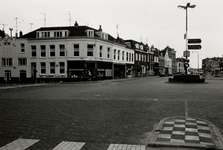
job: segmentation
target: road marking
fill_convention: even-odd
[[[185,101],[185,117],[188,117],[188,108],[187,101]]]
[[[18,139],[0,148],[0,150],[24,150],[34,144],[40,140],[34,139]]]
[[[52,149],[55,150],[79,150],[83,147],[85,143],[83,142],[74,142],[62,141],[61,143],[54,148]]]
[[[41,140],[37,139],[18,139],[0,148],[0,150],[24,150],[28,148]],[[81,150],[81,148],[87,143],[83,142],[75,142],[67,141],[63,141],[60,143],[55,147],[51,150]],[[121,144],[110,144],[107,150],[145,150],[146,148],[146,146],[144,145],[139,145]]]
[[[145,145],[134,145],[120,144],[110,144],[109,148],[106,150],[145,150]]]

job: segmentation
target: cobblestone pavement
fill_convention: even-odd
[[[221,110],[223,106],[221,84],[218,80],[212,80],[205,84],[194,85],[166,84],[167,78],[155,78],[148,78],[136,79],[129,81],[124,80],[114,81],[91,82],[67,84],[46,84],[39,86],[16,86],[19,88],[10,88],[0,89],[0,149],[9,149],[14,145],[25,147],[21,149],[32,150],[51,150],[60,147],[81,147],[81,150],[105,150],[110,149],[114,150],[119,149],[123,150],[128,149],[148,149],[145,145],[148,135],[159,122],[164,118],[178,115],[185,116],[185,101],[187,102],[188,110],[188,114],[194,118],[203,118],[213,123],[223,131],[223,123],[222,119],[223,113]]]

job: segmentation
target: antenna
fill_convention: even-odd
[[[41,13],[44,15],[44,27],[46,27],[46,14],[45,13]]]
[[[7,26],[7,24],[0,24],[3,26],[2,30],[4,31],[5,26]]]
[[[119,25],[117,24],[116,24],[117,36],[118,38],[119,36],[118,29]]]
[[[32,31],[32,27],[33,23],[29,23],[30,27],[30,31]]]
[[[18,17],[15,18],[16,22],[16,38],[18,34]],[[24,21],[23,19],[22,21]],[[19,23],[21,23],[20,21]]]
[[[15,18],[16,22],[16,38],[18,34],[18,21],[17,23],[18,18],[17,17]]]
[[[71,17],[70,10],[68,13],[69,17],[69,22],[71,27]]]

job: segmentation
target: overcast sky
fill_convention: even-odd
[[[176,50],[177,54],[177,57],[182,57],[186,46],[185,45],[184,34],[186,31],[186,11],[177,7],[179,5],[185,5],[189,2],[197,6],[193,9],[188,9],[188,38],[202,38],[202,49],[198,50],[200,59],[199,63],[201,68],[201,59],[208,57],[222,57],[223,53],[223,37],[223,0],[140,0],[0,0],[1,4],[0,14],[0,28],[2,29],[5,23],[5,32],[9,33],[9,28],[13,28],[14,33],[16,29],[16,17],[18,24],[18,30],[23,32],[24,34],[44,26],[44,13],[46,17],[46,27],[59,26],[69,26],[70,24],[69,18],[71,17],[71,25],[73,25],[76,20],[79,25],[87,25],[96,29],[101,25],[104,32],[108,33],[117,38],[117,26],[120,37],[124,39],[131,39],[141,42],[148,43],[149,46],[153,45],[159,49],[163,49],[168,45]],[[198,54],[196,52],[191,53],[190,62],[191,67],[197,67]]]

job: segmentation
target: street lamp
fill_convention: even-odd
[[[186,45],[186,52],[188,48],[187,45],[187,37],[188,27],[188,23],[187,10],[189,8],[194,8],[197,6],[195,5],[190,5],[190,3],[187,3],[186,6],[178,5],[178,8],[182,8],[186,10],[186,31],[185,35]],[[185,74],[187,75],[187,68],[186,66]],[[186,58],[187,60],[187,55]]]
[[[198,76],[200,74],[199,69],[199,53],[196,51],[192,51],[192,53],[195,52],[198,54],[198,63],[197,61],[198,67]]]

